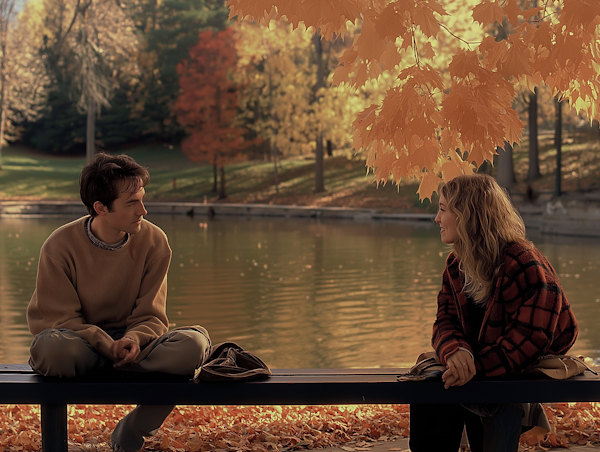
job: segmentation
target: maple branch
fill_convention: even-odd
[[[420,62],[417,45],[415,31],[415,26],[413,22],[411,29],[412,39],[412,45],[416,63],[417,66],[420,66]]]
[[[479,44],[482,42],[480,41],[476,41],[470,42],[460,37],[454,33],[447,27],[443,24],[439,23],[440,26],[450,34],[450,35],[463,42],[468,46],[469,50],[473,50],[472,49],[470,44]]]

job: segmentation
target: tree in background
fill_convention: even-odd
[[[380,98],[390,86],[389,77],[370,82],[363,90],[355,91],[346,86],[332,86],[332,73],[341,54],[352,40],[354,30],[348,30],[346,40],[325,41],[321,61],[321,82],[317,88],[318,61],[315,43],[310,33],[301,28],[293,30],[291,25],[285,21],[272,21],[267,28],[245,21],[236,28],[237,46],[241,69],[235,74],[246,86],[241,97],[241,106],[248,127],[269,143],[269,154],[273,163],[274,181],[276,189],[278,184],[277,163],[279,156],[315,155],[315,151],[318,147],[318,139],[321,135],[321,169],[324,150],[330,156],[333,148],[350,150],[352,143],[352,122],[356,114],[366,106],[367,99]],[[323,175],[315,175],[315,185],[320,181],[323,185]]]
[[[219,199],[226,198],[226,189],[225,168],[226,164],[243,158],[241,151],[256,142],[246,141],[244,135],[248,133],[247,129],[239,125],[236,119],[239,107],[238,92],[240,88],[233,79],[233,73],[238,66],[232,27],[216,33],[210,30],[200,33],[198,43],[190,52],[190,58],[177,66],[181,91],[175,106],[178,121],[185,127],[189,135],[182,144],[182,149],[191,160],[207,162],[219,169],[220,176]]]
[[[477,22],[486,28],[507,19],[516,29],[507,39],[498,41],[492,36],[486,36],[476,48],[467,45],[453,54],[449,69],[451,80],[448,85],[430,63],[437,55],[428,51],[430,47],[417,46],[415,36],[420,35],[435,43],[439,34],[449,32],[445,23],[448,13],[440,1],[306,0],[302,2],[277,2],[270,0],[227,0],[231,17],[252,18],[263,23],[285,16],[296,27],[300,23],[319,31],[327,40],[345,32],[348,24],[361,20],[361,32],[342,57],[334,78],[337,83],[347,82],[359,87],[385,70],[393,70],[400,62],[402,49],[411,49],[414,58],[412,66],[400,72],[394,88],[389,90],[381,104],[373,104],[358,115],[355,121],[354,148],[367,152],[367,166],[374,168],[376,180],[386,181],[391,175],[396,182],[402,178],[420,180],[419,193],[423,200],[437,191],[440,181],[473,171],[474,167],[492,159],[497,147],[521,142],[523,125],[512,105],[517,85],[533,86],[544,83],[578,110],[592,119],[599,117],[600,82],[595,69],[600,63],[600,56],[596,46],[599,38],[600,4],[595,0],[562,0],[523,10],[515,0],[482,0],[474,7],[465,27]]]
[[[48,81],[43,57],[39,51],[41,41],[35,31],[41,27],[40,21],[35,22],[31,17],[35,6],[25,5],[18,18],[15,9],[16,0],[0,0],[0,169],[2,168],[1,161],[1,153],[3,144],[7,135],[14,139],[16,125],[25,120],[34,120],[37,116],[45,99],[45,86]]]
[[[308,154],[312,152],[314,137],[313,126],[314,120],[311,116],[310,107],[311,91],[314,84],[315,76],[311,66],[311,35],[301,30],[292,30],[291,25],[283,22],[274,23],[266,30],[256,24],[244,23],[236,31],[236,45],[239,62],[235,77],[245,87],[240,94],[241,108],[247,127],[252,130],[268,144],[274,172],[274,184],[278,192],[278,181],[277,164],[279,155],[288,156]]]
[[[175,66],[189,55],[189,51],[198,41],[198,33],[208,27],[223,28],[228,16],[222,2],[214,0],[124,0],[120,2],[100,2],[93,0],[93,15],[98,16],[103,8],[119,8],[129,22],[125,24],[120,19],[121,27],[109,35],[100,33],[102,39],[128,40],[131,35],[136,42],[133,54],[125,59],[118,57],[116,62],[108,61],[113,69],[106,73],[111,76],[110,109],[100,106],[102,114],[96,117],[96,142],[98,146],[113,146],[146,140],[158,140],[176,143],[184,137],[183,128],[175,121],[173,107],[179,91]],[[25,143],[43,151],[57,153],[73,153],[82,150],[86,141],[87,107],[82,111],[74,101],[80,99],[73,85],[77,85],[72,56],[63,45],[69,43],[82,21],[87,19],[89,0],[42,0],[27,3],[44,5],[39,14],[45,26],[35,35],[46,58],[50,79],[47,102],[38,120],[25,122],[23,136]],[[113,46],[101,47],[103,57]],[[73,23],[75,6],[80,10]],[[61,35],[67,35],[61,43]]]
[[[15,6],[16,0],[0,0],[0,170],[1,168],[1,155],[2,143],[6,118],[6,93],[7,95],[6,83],[7,79],[6,75],[8,40],[9,42],[9,28],[13,25],[15,18]]]
[[[315,60],[316,64],[316,82],[314,86],[313,101],[317,111],[321,100],[323,92],[326,86],[327,80],[327,69],[325,65],[323,53],[323,40],[318,29],[313,36]],[[315,154],[315,193],[320,193],[325,191],[324,180],[324,134],[320,122],[317,122]]]
[[[212,0],[125,0],[126,8],[136,27],[140,43],[138,63],[141,69],[140,78],[132,90],[135,104],[135,114],[145,121],[143,135],[149,137],[171,142],[178,142],[184,137],[184,129],[175,117],[174,106],[179,94],[179,87],[177,65],[189,57],[190,50],[198,43],[199,33],[208,29],[221,30],[226,27],[227,12],[222,1]]]
[[[73,16],[74,32],[65,40],[67,49],[74,95],[78,109],[87,113],[86,153],[88,163],[96,152],[96,115],[100,113],[101,107],[110,108],[109,100],[119,83],[118,73],[122,67],[135,60],[136,42],[133,32],[133,23],[116,3],[89,0],[87,4],[76,8]],[[138,70],[135,66],[128,69],[132,71]]]
[[[95,0],[42,0],[39,13],[43,26],[36,36],[42,43],[41,51],[45,58],[49,81],[47,86],[48,98],[39,120],[26,124],[29,143],[40,149],[55,152],[67,152],[77,148],[87,141],[89,151],[94,151],[98,135],[95,131],[96,115],[102,107],[108,108],[113,92],[121,86],[127,85],[137,72],[135,56],[137,52],[133,24],[118,3]]]

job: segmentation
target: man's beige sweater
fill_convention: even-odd
[[[172,253],[163,230],[143,219],[140,232],[131,235],[125,246],[117,250],[104,250],[92,244],[85,231],[86,216],[60,227],[49,236],[41,249],[35,290],[27,310],[27,319],[30,331],[34,336],[47,328],[72,329],[104,356],[110,357],[110,348],[113,340],[104,330],[116,328],[126,328],[125,336],[134,340],[142,347],[169,330],[166,313],[167,273]]]

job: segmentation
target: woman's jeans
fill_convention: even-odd
[[[410,406],[410,438],[409,443],[411,452],[457,452],[460,446],[463,428],[466,427],[470,447],[472,452],[516,452],[518,448],[524,411],[522,404],[502,404],[493,406],[494,415],[480,415],[461,405],[451,404],[415,404]]]

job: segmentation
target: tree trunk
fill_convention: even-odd
[[[537,94],[538,90],[535,88],[534,92],[530,94],[529,103],[529,116],[528,120],[529,124],[529,140],[530,144],[529,149],[529,168],[527,180],[529,182],[533,182],[541,177],[539,166],[539,155],[538,132],[538,124],[537,126],[538,117]]]
[[[319,193],[325,191],[324,185],[323,164],[324,153],[323,138],[323,133],[320,124],[317,124],[318,130],[317,134],[315,156],[316,160],[315,171],[315,193]],[[317,69],[317,79],[315,87],[315,98],[316,110],[318,107],[319,100],[318,91],[325,86],[323,58],[323,51],[321,35],[319,31],[317,31],[314,36],[314,41]]]
[[[334,156],[333,155],[333,145],[331,140],[326,140],[326,147],[327,155],[330,157]]]
[[[96,104],[93,98],[90,98],[88,104],[87,119],[86,142],[86,159],[87,163],[91,162],[96,152],[95,141],[95,131],[96,109]]]
[[[556,163],[557,165],[556,170],[555,195],[558,198],[562,193],[562,101],[559,101],[557,97],[555,100],[555,109],[556,113],[555,120],[555,135],[554,140],[557,153],[556,156]]]
[[[16,2],[13,1],[9,2],[2,2],[2,8],[0,20],[0,37],[1,43],[0,68],[0,152],[0,171],[2,168],[2,146],[4,137],[6,118],[6,111],[8,104],[6,101],[6,95],[7,91],[6,86],[7,81],[6,74],[6,68],[7,48],[9,32],[9,25],[12,18],[12,14],[15,3]]]
[[[2,151],[4,135],[6,119],[6,114],[7,102],[5,101],[6,93],[6,79],[4,69],[4,58],[2,58],[2,64],[0,70],[1,71],[0,80],[1,85],[0,92],[0,156],[0,170],[2,170]]]
[[[277,120],[277,116],[274,110],[273,105],[273,94],[274,88],[272,82],[272,76],[270,66],[269,67],[268,77],[269,85],[269,113],[271,121],[271,153],[273,161],[274,175],[274,182],[277,194],[279,194],[278,183],[277,153],[278,149],[275,143],[277,132],[277,130],[274,124]]]
[[[217,193],[218,189],[217,190],[218,182],[218,167],[216,163],[214,163],[213,166],[213,187],[211,191],[213,193]]]
[[[226,169],[224,165],[220,167],[220,184],[219,199],[224,199],[227,197],[226,192],[225,170]]]
[[[325,191],[324,184],[324,151],[322,131],[321,133],[320,131],[317,137],[315,157],[316,158],[315,173],[315,193],[320,193]]]
[[[274,184],[276,189],[276,193],[279,194],[278,183],[278,175],[277,160],[277,156],[278,150],[277,146],[273,144],[272,147],[273,168],[274,174]]]
[[[513,161],[513,148],[511,144],[505,141],[504,149],[497,147],[498,154],[497,163],[497,175],[496,177],[499,185],[509,191],[516,180]]]

